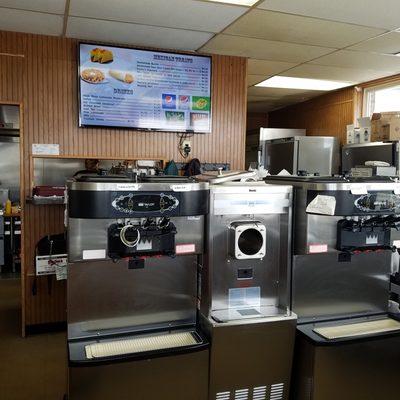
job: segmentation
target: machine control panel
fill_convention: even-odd
[[[174,210],[178,207],[179,201],[176,197],[170,194],[158,193],[160,194],[140,194],[128,193],[130,194],[117,195],[112,202],[112,207],[121,213],[132,214],[139,212],[158,212],[162,213]]]
[[[364,212],[375,212],[377,211],[382,212],[386,211],[391,212],[398,210],[400,210],[400,196],[396,194],[387,193],[383,192],[375,192],[363,195],[357,198],[354,203],[355,207],[360,210]]]

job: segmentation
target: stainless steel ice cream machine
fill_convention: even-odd
[[[400,358],[400,325],[398,313],[392,313],[389,300],[390,288],[390,278],[394,256],[397,252],[395,247],[400,218],[400,182],[387,177],[364,178],[330,177],[283,177],[276,176],[265,179],[269,183],[294,186],[294,217],[292,264],[292,290],[291,305],[298,318],[292,388],[292,398],[301,400],[360,399],[394,399],[399,396],[395,383],[397,374],[395,366]]]
[[[296,323],[296,317],[290,310],[290,251],[292,188],[288,186],[266,185],[262,182],[240,183],[229,182],[210,185],[210,209],[206,225],[206,252],[201,272],[202,281],[201,304],[201,324],[211,342],[210,355],[210,370],[209,399],[217,400],[240,399],[288,399]]]
[[[145,178],[135,182],[121,176],[89,176],[80,177],[68,183],[68,339],[69,361],[69,400],[92,399],[187,399],[189,386],[192,399],[201,400],[207,399],[209,350],[208,340],[197,326],[197,310],[198,270],[204,249],[204,231],[205,217],[208,212],[208,184],[176,178]]]

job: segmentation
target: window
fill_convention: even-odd
[[[363,104],[363,116],[367,117],[371,117],[373,113],[380,112],[400,111],[400,82],[393,83],[388,84],[364,89]]]

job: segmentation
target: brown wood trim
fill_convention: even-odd
[[[395,74],[397,75],[394,75],[382,78],[377,79],[370,81],[357,85],[363,89],[368,88],[375,86],[378,86],[387,84],[398,81],[400,85],[400,74]]]

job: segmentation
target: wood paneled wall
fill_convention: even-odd
[[[305,102],[286,107],[269,113],[269,127],[274,128],[302,128],[307,130],[307,135],[318,136],[337,136],[343,145],[346,141],[346,126],[353,123],[355,112],[357,92],[357,88],[352,87],[328,93]]]
[[[259,130],[259,128],[264,127],[262,128],[268,127],[268,114],[267,112],[263,113],[257,112],[248,112],[247,115],[247,131]]]
[[[22,103],[24,132],[23,151],[23,183],[25,197],[29,195],[30,179],[28,162],[32,143],[59,143],[62,155],[81,155],[105,157],[162,157],[181,161],[177,147],[177,136],[173,133],[145,132],[117,129],[78,129],[77,74],[77,41],[72,39],[6,32],[0,32],[0,103],[5,101]],[[246,108],[247,88],[246,84],[247,62],[245,58],[215,55],[212,59],[212,95],[213,109],[211,134],[197,135],[191,139],[193,151],[192,156],[208,162],[230,162],[233,169],[243,168],[245,152]],[[34,206],[26,204],[24,208],[24,280],[24,324],[29,325],[65,321],[65,282],[57,282],[46,277],[34,278],[34,260],[35,244],[39,238],[49,233],[61,232],[63,228],[63,206]]]

